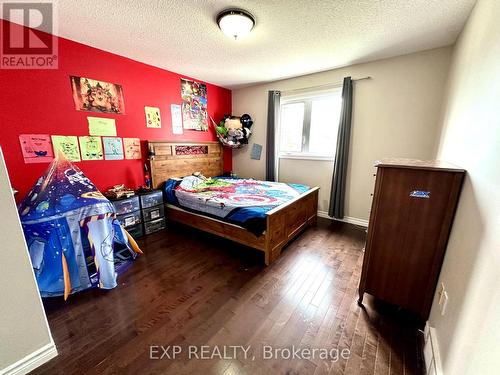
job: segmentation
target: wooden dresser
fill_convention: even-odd
[[[465,171],[449,164],[437,161],[425,161],[402,159],[386,159],[376,163],[377,172],[362,272],[359,288],[359,301],[361,305],[365,291],[377,298],[400,306],[418,314],[423,321],[427,320],[432,302],[463,180]]]

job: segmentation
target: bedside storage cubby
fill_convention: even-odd
[[[140,201],[139,196],[133,196],[128,198],[114,199],[109,199],[115,208],[117,216],[117,220],[123,225],[132,237],[137,238],[142,237],[144,233],[140,208]]]
[[[139,195],[140,199],[141,213],[144,232],[146,235],[163,230],[166,228],[165,216],[163,199],[163,195],[161,190],[154,190],[150,192],[142,193]]]

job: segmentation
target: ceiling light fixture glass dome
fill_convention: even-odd
[[[255,25],[255,20],[253,16],[249,13],[243,10],[239,9],[229,9],[225,10],[218,14],[217,19],[217,23],[222,32],[226,35],[236,40],[244,37],[249,34]]]

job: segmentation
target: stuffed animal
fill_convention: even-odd
[[[225,146],[233,148],[239,148],[248,143],[248,140],[251,135],[250,127],[252,126],[253,122],[251,118],[248,114],[245,114],[240,117],[225,115],[218,125],[212,120],[219,141]]]
[[[251,131],[250,129],[253,124],[253,120],[251,118],[248,114],[243,114],[240,119],[241,124],[242,123],[244,134],[244,144],[248,144],[248,139],[249,139],[251,135]]]

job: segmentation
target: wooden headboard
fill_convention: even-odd
[[[218,141],[206,142],[181,142],[159,141],[148,141],[149,159],[151,172],[152,184],[154,188],[160,187],[163,182],[170,178],[177,178],[186,176],[198,171],[208,177],[223,175],[223,153],[222,146]]]

